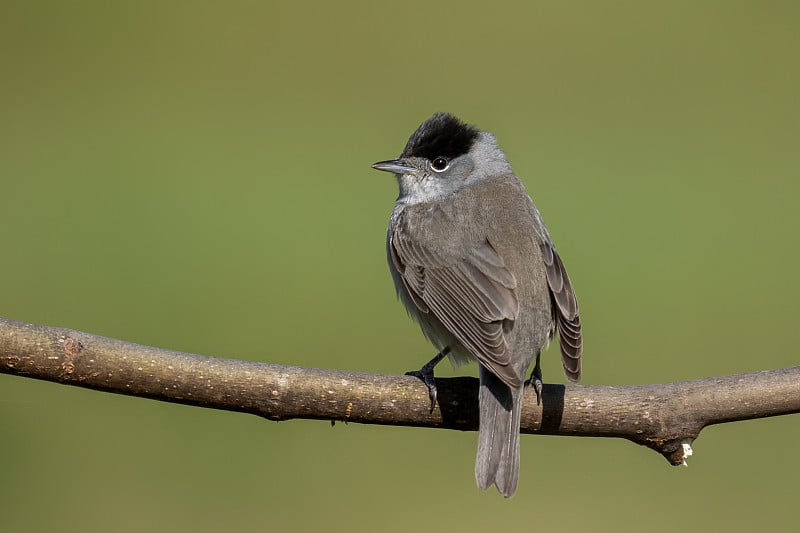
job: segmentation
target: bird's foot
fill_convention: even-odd
[[[542,404],[541,403],[543,385],[542,378],[542,373],[539,360],[539,356],[537,354],[536,363],[530,378],[528,382],[534,389],[536,395],[537,401],[537,406]]]
[[[430,413],[433,413],[437,398],[437,387],[436,385],[433,371],[435,366],[449,353],[450,347],[446,347],[441,351],[432,359],[419,370],[406,372],[405,375],[413,376],[422,380],[426,386],[428,390],[430,401]]]

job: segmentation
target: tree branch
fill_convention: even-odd
[[[210,408],[251,413],[276,421],[301,418],[376,424],[474,430],[478,429],[477,378],[437,378],[438,406],[431,414],[426,386],[415,377],[304,368],[201,356],[139,345],[72,330],[22,323],[0,318],[0,372],[105,391]],[[523,433],[624,438],[658,451],[673,465],[682,464],[691,452],[690,445],[704,427],[714,424],[800,412],[800,366],[783,369],[662,384],[635,386],[610,386],[544,385],[542,405],[537,407],[534,394],[525,395],[521,427]]]

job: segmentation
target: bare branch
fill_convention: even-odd
[[[303,368],[201,356],[149,347],[76,331],[22,323],[0,318],[0,372],[116,393],[211,408],[252,413],[275,421],[302,418],[363,423],[474,430],[478,429],[477,380],[473,378],[438,379],[438,408],[430,414],[427,388],[415,377]],[[672,464],[683,464],[691,443],[706,425],[800,412],[800,366],[776,370],[671,383],[637,386],[608,386],[544,385],[542,406],[537,406],[533,395],[526,395],[521,425],[523,433],[624,438],[649,447],[663,455]]]

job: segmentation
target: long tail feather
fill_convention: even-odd
[[[485,489],[494,483],[502,496],[511,497],[516,490],[519,472],[519,440],[522,388],[513,390],[481,365],[480,374],[479,406],[480,410],[479,438],[475,472],[476,480],[480,489]]]

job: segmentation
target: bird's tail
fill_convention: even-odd
[[[488,370],[480,365],[479,414],[479,438],[475,471],[477,484],[482,491],[494,483],[504,497],[511,497],[516,490],[519,472],[519,440],[522,388],[512,389]]]

